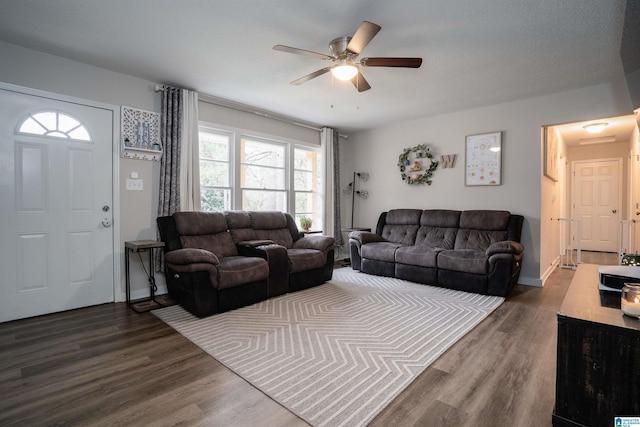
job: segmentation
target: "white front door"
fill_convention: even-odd
[[[582,250],[613,252],[618,251],[618,229],[621,216],[621,199],[620,191],[622,167],[620,158],[615,160],[587,161],[578,161],[572,162],[572,191],[573,199],[572,206],[573,210],[572,217],[579,220],[581,225],[581,237],[580,242]]]
[[[112,177],[113,111],[0,88],[0,219],[0,322],[114,301],[114,250],[113,246]]]

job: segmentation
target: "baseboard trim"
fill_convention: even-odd
[[[132,290],[131,295],[131,300],[133,301],[143,299],[148,299],[150,296],[150,291],[148,287],[140,290]],[[165,283],[157,283],[156,281],[157,290],[154,295],[160,295],[169,294]],[[126,302],[126,295],[123,291],[115,302]]]
[[[542,275],[540,279],[540,286],[544,286],[544,284],[549,277],[553,272],[559,265],[560,261],[560,257],[559,256],[554,259],[550,265]]]
[[[522,276],[520,276],[518,280],[518,284],[537,287],[543,287],[543,281],[541,278],[537,278]]]

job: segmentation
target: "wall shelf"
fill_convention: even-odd
[[[159,122],[160,115],[154,112],[123,106],[121,108],[121,127],[122,149],[122,157],[134,159],[160,161],[163,151],[160,141],[159,132],[160,123]]]

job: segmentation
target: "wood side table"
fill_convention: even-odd
[[[321,230],[309,230],[307,231],[303,230],[300,232],[304,235],[315,234],[321,234],[324,232]]]
[[[353,231],[364,231],[371,232],[371,228],[363,227],[353,227],[349,228],[343,228],[340,230],[344,233],[349,233]]]
[[[126,286],[126,298],[127,306],[138,313],[146,312],[156,308],[166,306],[155,299],[155,293],[157,290],[154,273],[155,269],[154,262],[154,249],[164,247],[164,242],[149,240],[141,240],[139,241],[125,241],[125,264]],[[131,253],[139,253],[141,252],[149,252],[149,269],[147,274],[149,283],[150,293],[150,298],[131,302],[130,267],[129,259]]]

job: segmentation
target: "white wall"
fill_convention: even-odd
[[[560,233],[568,227],[570,227],[570,223],[560,224],[558,218],[564,218],[564,185],[566,181],[566,145],[559,134],[555,129],[551,128],[549,132],[553,132],[558,142],[558,182],[554,181],[542,173],[540,175],[541,190],[540,225],[540,235],[544,237],[546,250],[540,252],[540,277],[543,283],[551,273],[557,264],[560,253]],[[544,144],[541,144],[541,159],[544,159]]]
[[[414,120],[352,134],[346,144],[352,145],[352,157],[343,161],[342,170],[349,171],[355,169],[369,172],[371,176],[366,185],[369,195],[369,199],[356,201],[356,225],[374,228],[380,212],[395,208],[496,209],[504,209],[525,216],[522,239],[525,249],[520,284],[542,285],[542,274],[548,268],[540,262],[552,258],[548,253],[553,250],[541,234],[542,211],[546,214],[556,186],[542,188],[541,181],[542,167],[541,126],[628,114],[632,107],[623,80],[610,84],[606,84],[540,97],[454,113]],[[464,187],[464,143],[466,135],[503,130],[502,185],[494,187]],[[432,186],[413,186],[401,181],[397,161],[402,149],[426,143],[437,158],[441,154],[457,154],[455,168],[439,169],[434,173]],[[346,172],[343,176],[343,187],[350,181]]]
[[[213,104],[202,99],[199,103],[199,120],[207,123],[216,124],[235,129],[249,130],[255,133],[253,136],[271,137],[289,141],[301,142],[316,146],[320,145],[320,133],[315,130],[291,124],[281,121],[246,112],[239,111]]]

